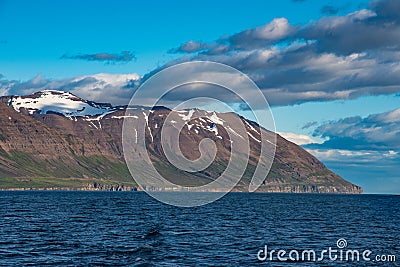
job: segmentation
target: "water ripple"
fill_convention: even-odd
[[[272,248],[283,249],[312,249],[321,250],[330,246],[335,247],[337,239],[344,238],[348,241],[351,248],[368,249],[382,253],[399,254],[400,249],[399,244],[400,198],[395,196],[383,196],[365,195],[351,196],[335,195],[257,194],[232,193],[212,204],[206,206],[193,208],[177,208],[159,203],[140,192],[0,192],[0,266],[258,266],[257,252],[266,245]],[[273,262],[272,265],[292,266],[293,262]],[[324,262],[324,266],[342,266],[343,264],[331,262]],[[307,262],[296,262],[296,266],[315,266]],[[362,263],[355,264],[346,263],[347,266],[363,266]],[[380,266],[397,266],[393,265],[378,264]]]

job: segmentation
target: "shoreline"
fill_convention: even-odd
[[[91,182],[86,184],[74,185],[55,185],[28,186],[26,185],[22,187],[14,186],[0,188],[0,191],[81,191],[128,192],[144,191],[155,192],[208,192],[206,193],[214,192],[218,193],[225,192],[235,192],[248,193],[248,185],[238,185],[232,189],[222,187],[211,190],[201,190],[201,188],[193,187],[184,187],[174,186],[168,187],[140,186],[133,184],[115,183],[105,184],[97,182]],[[343,186],[323,185],[297,184],[298,185],[284,184],[274,184],[266,184],[259,187],[256,192],[261,193],[292,193],[315,194],[362,194],[363,192],[362,188],[354,185]]]
[[[140,188],[136,188],[122,189],[118,190],[114,189],[103,189],[81,188],[55,187],[48,188],[0,188],[0,192],[47,192],[108,192],[147,192]],[[297,191],[293,191],[261,190],[253,192],[254,193],[291,194],[306,194],[329,195],[364,195],[364,192],[339,192],[337,191],[325,192],[303,191],[304,192]],[[174,193],[172,192],[181,193],[220,193],[226,191],[207,191],[173,190],[150,190],[150,192],[157,192]],[[237,190],[235,189],[228,192],[229,193],[251,193],[244,190]]]

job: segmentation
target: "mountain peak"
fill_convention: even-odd
[[[101,104],[85,100],[69,92],[54,90],[44,90],[25,96],[12,96],[8,104],[14,108],[17,112],[26,112],[31,115],[36,114],[59,113],[67,117],[74,116],[90,116],[99,115],[109,111],[112,107],[108,104]]]

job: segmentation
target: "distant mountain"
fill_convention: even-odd
[[[47,90],[26,96],[0,97],[0,188],[33,188],[125,190],[138,189],[125,164],[122,146],[122,126],[127,107],[98,103],[82,99],[68,92]],[[250,144],[251,152],[246,171],[235,190],[240,191],[246,190],[258,161],[260,146],[260,131],[264,131],[271,139],[275,134],[261,128],[255,123],[247,120],[233,113],[222,113],[194,110],[172,111],[162,107],[151,110],[145,107],[129,107],[129,119],[134,119],[146,126],[146,141],[151,160],[158,171],[172,177],[172,181],[181,185],[206,184],[218,177],[226,168],[230,153],[231,145],[227,130],[223,126],[223,122],[234,117],[239,118],[245,126]],[[259,191],[278,192],[361,193],[361,188],[348,182],[328,169],[313,156],[300,147],[277,135],[276,155],[270,173]],[[186,124],[180,134],[179,145],[184,155],[192,160],[200,156],[198,145],[202,139],[209,138],[214,141],[218,150],[216,160],[204,170],[196,173],[186,172],[177,169],[168,162],[160,143],[161,130],[165,122],[165,117],[172,112],[176,120],[183,120]],[[202,116],[192,120],[194,114]],[[142,160],[139,154],[136,160]]]

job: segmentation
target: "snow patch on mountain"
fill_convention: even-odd
[[[224,121],[225,120],[223,120],[217,116],[217,115],[214,111],[212,115],[209,119],[213,122],[213,123],[223,125]]]
[[[8,104],[16,110],[20,112],[24,109],[28,111],[29,114],[40,113],[38,114],[57,113],[62,114],[67,117],[80,116],[89,116],[102,115],[110,111],[111,111],[111,106],[102,105],[84,100],[72,94],[73,93],[54,90],[45,90],[29,96],[13,96]]]
[[[194,113],[194,110],[189,110],[187,115],[182,114],[178,114],[182,119],[182,120],[186,121],[190,121]],[[177,112],[180,113],[187,113],[185,112]]]

